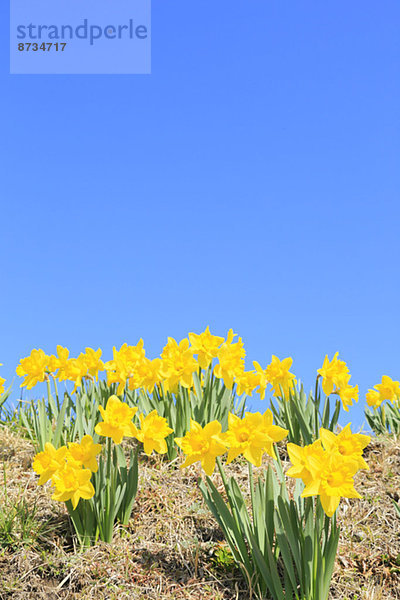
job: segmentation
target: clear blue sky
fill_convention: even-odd
[[[10,379],[19,360],[36,346],[53,353],[58,342],[77,354],[86,346],[101,347],[108,358],[114,346],[144,338],[148,356],[158,356],[168,335],[179,338],[208,326],[221,336],[231,327],[243,337],[248,354],[247,367],[256,359],[265,366],[273,354],[294,357],[293,372],[310,387],[326,353],[341,352],[362,392],[359,405],[349,413],[353,423],[361,425],[365,391],[380,381],[382,373],[400,379],[399,275],[400,161],[399,111],[400,101],[400,4],[396,1],[361,1],[193,0],[152,0],[152,74],[148,76],[9,76],[8,9],[1,5],[1,164],[1,301],[0,374]]]

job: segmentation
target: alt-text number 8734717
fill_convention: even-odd
[[[18,43],[18,50],[22,52],[25,51],[34,51],[32,52],[41,51],[56,51],[63,52],[68,44],[66,43],[56,43],[44,42],[40,44],[36,43],[30,43],[27,42],[23,43]]]

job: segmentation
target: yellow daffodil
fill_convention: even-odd
[[[363,450],[369,443],[371,439],[370,436],[362,434],[353,434],[351,431],[351,424],[347,424],[337,435],[327,429],[321,428],[320,431],[320,438],[326,451],[331,452],[337,451],[340,455],[356,462],[359,469],[370,469],[362,456]]]
[[[119,384],[117,392],[118,394],[122,394],[127,382],[134,374],[137,364],[141,362],[145,357],[144,343],[141,338],[136,346],[128,346],[126,343],[122,345],[118,352],[114,346],[113,349],[113,360],[107,362],[104,366],[107,372],[107,380],[108,384],[115,383]]]
[[[253,364],[256,370],[256,372],[258,376],[258,382],[259,388],[258,392],[260,395],[260,399],[263,400],[265,396],[265,392],[268,385],[269,381],[267,377],[266,372],[257,361],[253,361]]]
[[[274,391],[274,396],[282,396],[281,388],[282,388],[286,400],[289,400],[289,393],[293,386],[296,382],[295,375],[289,372],[293,360],[290,356],[282,360],[272,354],[272,360],[265,370],[265,374],[268,381],[272,386]]]
[[[88,373],[93,378],[97,381],[99,371],[104,371],[104,364],[101,359],[102,351],[100,348],[96,351],[89,347],[85,347],[85,354],[82,355],[84,361],[87,367]]]
[[[33,388],[37,383],[45,381],[48,376],[48,371],[47,366],[49,358],[42,349],[33,349],[28,357],[21,359],[16,371],[17,375],[25,378],[20,387],[26,387],[28,390]]]
[[[256,371],[244,371],[235,376],[234,380],[237,386],[237,395],[240,396],[245,393],[247,396],[251,396],[253,391],[258,387],[259,383],[259,377]]]
[[[173,393],[177,393],[179,384],[184,387],[190,389],[193,385],[193,372],[197,371],[199,366],[196,360],[194,359],[192,350],[189,347],[190,343],[188,339],[184,339],[178,344],[174,338],[169,337],[168,342],[164,348],[161,355],[162,359],[161,373],[165,379],[165,383],[169,391]]]
[[[92,437],[89,435],[85,435],[82,439],[80,443],[69,443],[68,453],[66,458],[72,457],[73,460],[93,472],[97,472],[98,468],[96,457],[101,451],[102,447],[101,444],[95,444]]]
[[[218,363],[214,369],[215,376],[224,380],[225,385],[228,389],[232,389],[235,377],[239,376],[244,370],[244,365],[245,351],[243,345],[242,339],[239,337],[237,342],[233,343],[233,338],[238,334],[234,334],[231,328],[228,333],[226,341],[222,344],[217,353]]]
[[[338,359],[339,352],[336,352],[331,362],[326,354],[322,368],[317,371],[322,378],[322,386],[324,393],[328,396],[333,392],[335,388],[339,389],[344,382],[347,383],[350,377],[348,368],[345,362]]]
[[[287,475],[294,478],[301,478],[305,485],[309,484],[322,468],[322,464],[325,454],[320,438],[312,444],[303,447],[292,443],[288,443],[287,446],[288,455],[292,465],[287,471]],[[314,461],[311,463],[309,458],[314,458]]]
[[[358,403],[359,392],[358,385],[354,386],[351,386],[346,383],[346,384],[340,386],[337,392],[341,400],[342,404],[344,410],[348,412],[349,408],[348,407],[353,405],[353,400]]]
[[[66,370],[69,358],[69,350],[65,347],[60,346],[62,345],[57,345],[57,356],[51,355],[51,360],[52,366],[58,368],[57,377],[60,382],[66,380],[67,378],[66,374]]]
[[[63,468],[57,471],[53,476],[52,481],[55,488],[55,491],[52,497],[55,500],[64,502],[71,500],[74,511],[75,510],[81,497],[82,498],[88,500],[94,496],[95,490],[90,480],[92,474],[90,469],[84,469],[73,464],[66,463]]]
[[[215,336],[210,333],[208,325],[206,329],[202,334],[189,333],[189,337],[192,353],[198,355],[198,364],[205,370],[217,355],[218,349],[224,341],[224,337]]]
[[[109,386],[114,383],[118,383],[117,394],[122,395],[127,382],[133,374],[133,366],[124,356],[120,356],[117,352],[115,348],[113,348],[115,355],[113,360],[105,363],[105,368],[107,372],[107,382]]]
[[[56,450],[54,446],[50,443],[46,441],[45,446],[45,450],[35,455],[32,466],[33,470],[40,476],[38,484],[41,485],[47,482],[54,474],[57,471],[63,467],[65,463],[65,458],[67,451],[67,447],[64,446]]]
[[[59,362],[58,358],[54,355],[49,355],[48,357],[47,368],[50,374],[54,377],[56,372],[59,367]]]
[[[302,493],[302,497],[306,497],[319,495],[322,506],[327,516],[332,517],[338,506],[341,497],[352,498],[361,498],[360,494],[354,489],[354,484],[353,477],[357,470],[357,463],[354,461],[350,461],[336,452],[326,453],[325,460],[317,462],[319,470],[318,474],[308,483]],[[313,456],[309,460],[312,467],[315,460]]]
[[[109,398],[105,409],[99,405],[99,410],[104,421],[99,423],[95,427],[95,432],[99,435],[112,438],[115,444],[121,444],[123,437],[135,437],[137,434],[137,427],[131,422],[138,409],[136,407],[130,408],[127,404],[120,401],[118,397],[114,395]]]
[[[226,453],[226,445],[222,442],[220,437],[221,433],[221,424],[216,420],[209,423],[203,428],[195,421],[191,420],[190,425],[190,429],[183,438],[175,438],[175,442],[182,450],[186,457],[185,462],[180,466],[183,468],[199,461],[206,474],[210,477],[213,472],[215,467],[216,457]]]
[[[64,368],[65,379],[74,382],[74,388],[73,392],[75,392],[76,388],[81,386],[82,380],[87,374],[88,369],[83,353],[77,358],[72,358],[68,360]]]
[[[162,360],[158,358],[151,360],[145,357],[140,361],[136,363],[135,371],[129,381],[129,389],[135,390],[144,387],[149,393],[153,392],[155,386],[159,385],[163,379],[161,372],[162,364]]]
[[[379,393],[382,400],[390,400],[393,404],[400,399],[400,382],[392,380],[389,376],[383,375],[382,378],[381,383],[374,386]]]
[[[85,355],[81,353],[78,358],[69,358],[69,350],[61,345],[57,345],[57,356],[50,356],[51,361],[52,371],[55,367],[58,368],[57,378],[60,382],[66,380],[74,382],[74,390],[81,385],[82,378],[86,376],[88,372],[88,366],[85,359]]]
[[[286,437],[289,432],[285,429],[279,426],[273,424],[273,414],[271,410],[267,409],[262,416],[263,419],[262,428],[263,433],[267,435],[271,439],[264,445],[264,450],[267,454],[273,458],[276,458],[276,455],[274,447],[274,443],[282,440]]]
[[[366,398],[367,404],[375,409],[379,407],[382,403],[383,399],[379,391],[373,389],[369,389],[366,395]]]
[[[274,457],[273,442],[283,439],[287,434],[287,430],[277,427],[272,424],[272,413],[268,412],[263,415],[260,413],[246,413],[242,419],[235,415],[230,413],[228,417],[228,429],[226,433],[222,434],[221,439],[229,448],[228,452],[227,465],[242,453],[244,458],[257,467],[261,466],[262,455],[266,452]]]
[[[144,450],[147,455],[151,454],[153,450],[160,454],[165,454],[167,451],[167,446],[165,438],[174,431],[167,425],[167,420],[163,417],[159,416],[156,410],[152,410],[145,418],[142,414],[139,416],[141,424],[141,429],[136,434],[136,438],[143,443]]]

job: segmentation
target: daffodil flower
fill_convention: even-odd
[[[159,416],[156,410],[152,410],[145,418],[142,414],[139,416],[141,424],[141,429],[137,432],[135,437],[141,442],[143,443],[144,450],[147,455],[151,454],[153,450],[161,454],[165,454],[167,451],[167,445],[165,439],[174,430],[167,426],[167,420],[163,417]]]
[[[190,429],[183,438],[175,438],[175,442],[182,450],[186,457],[185,462],[181,465],[181,469],[200,461],[201,465],[207,475],[211,476],[215,468],[216,457],[220,456],[226,452],[226,445],[221,439],[221,424],[215,420],[209,423],[203,428],[196,421],[190,420]]]
[[[338,359],[339,352],[336,352],[331,362],[326,354],[322,368],[317,371],[322,378],[322,386],[324,393],[328,396],[334,391],[335,387],[339,389],[345,378],[349,379],[349,371],[345,362]]]
[[[271,411],[267,411],[263,416],[261,413],[246,413],[245,417],[241,419],[236,415],[230,413],[228,419],[228,431],[221,436],[223,441],[229,448],[227,460],[227,465],[242,453],[244,458],[258,468],[261,464],[262,456],[266,451],[270,456],[274,457],[273,442],[282,440],[287,435],[288,431],[278,426],[274,426],[272,422],[273,418]]]
[[[95,427],[95,432],[99,435],[112,438],[115,444],[120,444],[124,436],[127,437],[135,437],[137,433],[137,429],[132,420],[138,409],[135,407],[131,408],[125,403],[121,402],[117,396],[114,395],[109,398],[105,409],[99,405],[99,410],[104,421],[99,423]]]
[[[189,346],[190,344],[189,340],[185,338],[178,344],[174,338],[169,337],[167,345],[165,346],[161,355],[162,359],[161,372],[165,379],[165,383],[169,391],[175,394],[178,390],[179,384],[184,387],[190,389],[193,385],[193,373],[197,371],[199,367],[198,362],[194,359],[192,350]]]
[[[204,369],[206,369],[217,355],[219,348],[224,341],[224,338],[212,335],[209,329],[209,325],[202,334],[188,333],[191,346],[191,350],[193,354],[197,354],[199,365]]]
[[[361,498],[361,495],[355,490],[353,478],[358,468],[356,462],[350,461],[336,453],[327,453],[326,459],[324,460],[318,473],[306,486],[302,493],[302,497],[307,497],[319,495],[323,509],[328,517],[332,517],[340,502],[341,497],[352,498]],[[315,460],[312,456],[310,459],[311,468]]]
[[[68,449],[64,446],[56,450],[52,443],[46,442],[44,451],[41,452],[35,455],[32,465],[33,470],[40,476],[38,484],[41,485],[47,482],[54,474],[58,470],[65,464],[65,457]]]
[[[320,429],[320,438],[325,449],[329,452],[337,451],[342,456],[356,462],[359,469],[370,469],[362,456],[363,450],[369,443],[371,439],[370,436],[362,434],[353,434],[351,431],[351,424],[349,423],[336,435],[332,432],[323,428]]]
[[[80,442],[69,443],[67,458],[70,457],[77,463],[79,463],[93,472],[96,473],[98,469],[96,457],[101,451],[102,447],[101,444],[95,444],[92,437],[89,435],[85,435]]]
[[[272,385],[274,392],[274,396],[282,396],[281,387],[282,389],[286,400],[289,400],[290,390],[296,382],[295,375],[289,372],[289,370],[293,362],[293,358],[288,357],[281,360],[273,354],[271,362],[266,368],[265,373],[267,381]]]
[[[217,353],[218,362],[214,369],[214,374],[216,377],[224,380],[225,385],[228,389],[232,389],[235,377],[240,375],[244,370],[244,365],[245,351],[243,345],[242,338],[239,337],[237,342],[233,343],[233,338],[238,334],[234,334],[231,328],[228,333],[226,341],[222,344]]]
[[[85,469],[66,463],[64,467],[56,472],[52,479],[53,484],[55,487],[55,491],[52,497],[55,500],[63,502],[70,500],[75,511],[80,498],[87,500],[93,497],[95,493],[95,490],[90,480],[92,473],[90,469]]]
[[[16,371],[17,375],[25,378],[20,387],[26,387],[28,390],[33,388],[37,383],[45,381],[48,376],[48,370],[47,366],[50,358],[40,349],[33,349],[28,357],[21,359]]]

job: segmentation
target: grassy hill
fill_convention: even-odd
[[[201,471],[196,466],[183,470],[178,469],[180,458],[172,465],[160,456],[141,458],[139,491],[129,526],[116,530],[112,544],[100,543],[83,553],[76,549],[64,504],[52,501],[48,486],[37,487],[37,477],[30,466],[34,452],[31,444],[18,433],[6,427],[0,427],[0,463],[2,482],[0,489],[0,600],[114,599],[157,600],[249,600],[252,596],[233,563],[220,531],[204,504],[196,483]],[[363,500],[341,500],[338,512],[341,535],[330,599],[362,600],[400,599],[400,521],[391,499],[398,501],[400,492],[400,441],[392,437],[383,436],[372,440],[364,455],[371,470],[358,472],[356,486]],[[239,462],[229,466],[245,484],[247,477],[245,464]],[[221,483],[216,473],[213,481]]]

